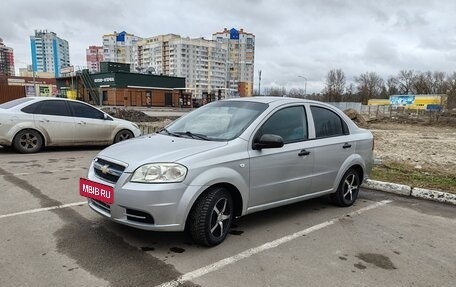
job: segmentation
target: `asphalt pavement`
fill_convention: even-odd
[[[113,223],[90,210],[78,191],[78,180],[86,174],[89,164],[100,148],[53,148],[37,154],[23,155],[0,147],[0,282],[0,286],[241,286],[453,286],[456,281],[456,206],[454,206],[363,189],[356,204],[349,208],[336,208],[325,197],[246,216],[236,220],[227,240],[217,247],[207,248],[195,245],[186,233],[160,233],[137,230]]]

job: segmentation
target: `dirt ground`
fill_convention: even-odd
[[[404,118],[373,120],[366,121],[362,116],[357,119],[358,114],[354,113],[351,117],[356,123],[362,127],[368,128],[374,134],[375,142],[374,155],[376,159],[383,163],[388,163],[395,162],[412,166],[418,170],[426,170],[430,169],[438,171],[442,171],[446,174],[456,175],[456,125],[451,121],[449,126],[442,123],[431,123],[421,120]],[[139,111],[117,109],[107,111],[114,116],[139,123],[144,133],[151,133],[171,122],[175,118],[150,117]]]
[[[424,168],[439,169],[447,172],[456,174],[456,127],[440,126],[418,125],[405,124],[390,122],[379,122],[375,123],[369,123],[369,129],[374,135],[375,141],[374,156],[382,161],[408,163],[418,169]]]

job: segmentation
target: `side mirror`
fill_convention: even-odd
[[[105,114],[104,113],[103,120],[112,120],[112,119],[109,115]]]
[[[255,140],[253,144],[253,149],[256,150],[260,150],[266,148],[278,148],[283,147],[284,143],[282,137],[277,135],[271,134],[263,134],[260,138],[259,140]]]

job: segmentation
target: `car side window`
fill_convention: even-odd
[[[348,134],[348,127],[344,121],[334,112],[328,109],[320,107],[315,106],[311,106],[311,110],[315,126],[316,138],[321,138],[337,136]]]
[[[37,103],[33,103],[21,109],[22,112],[32,114],[36,113],[36,111],[38,111],[39,106],[43,103],[41,102],[35,102]]]
[[[37,114],[47,115],[60,116],[70,116],[70,112],[69,114],[68,108],[65,101],[57,100],[49,100],[45,101],[41,101],[39,106],[35,109],[34,113]]]
[[[98,110],[85,104],[76,102],[69,102],[70,108],[73,115],[75,117],[89,118],[96,119],[102,119],[104,118],[104,114]]]
[[[305,111],[303,106],[295,106],[293,107],[284,108],[274,113],[262,126],[259,131],[258,137],[264,134],[272,134],[282,136],[284,143],[287,143],[305,140],[308,136],[307,123]]]

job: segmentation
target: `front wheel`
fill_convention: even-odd
[[[120,130],[116,135],[114,139],[114,143],[115,143],[129,139],[134,137],[133,133],[131,131],[127,130]]]
[[[233,204],[231,194],[225,188],[215,188],[205,194],[199,199],[190,213],[189,222],[189,230],[194,241],[199,244],[209,246],[209,247],[217,245],[224,241],[230,229],[233,217]]]
[[[343,207],[347,207],[352,205],[356,200],[358,196],[360,185],[360,178],[359,174],[356,170],[352,168],[347,171],[342,178],[337,190],[337,191],[330,196],[333,202],[337,205]]]

